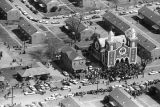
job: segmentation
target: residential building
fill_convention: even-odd
[[[117,35],[117,36],[111,31],[103,37],[97,36],[94,40],[92,45],[91,48],[90,54],[99,61],[103,64],[103,65],[108,67],[113,66],[117,63],[121,62],[122,61],[127,61],[129,63],[136,63],[137,61],[137,39],[135,30],[132,28],[133,29],[129,29],[130,34],[122,35]]]
[[[87,39],[89,40],[91,36],[92,36],[94,32],[93,29],[91,29],[85,25],[82,21],[77,18],[72,18],[74,17],[70,18],[65,21],[66,25],[65,28],[71,31],[73,35],[73,39],[75,39],[79,41],[83,41]]]
[[[47,68],[40,62],[38,62],[34,65],[36,66],[29,66],[31,67],[27,66],[26,66],[21,69],[17,71],[17,73],[21,80],[24,81],[30,78],[35,78],[33,77],[41,78],[42,76],[46,76],[46,77],[50,75],[50,70],[49,72],[48,68]]]
[[[76,72],[80,72],[87,69],[86,63],[86,59],[85,58],[82,54],[82,53],[79,52],[81,51],[76,51],[74,48],[67,46],[63,48],[62,47],[61,59],[65,67],[68,71],[76,73]]]
[[[57,0],[31,0],[29,1],[35,4],[35,6],[36,6],[42,10],[44,11],[42,12],[54,12],[59,8],[60,2]]]
[[[112,107],[145,107],[141,104],[136,100],[128,93],[122,88],[115,88],[114,90],[109,93],[109,102],[111,106]]]
[[[105,7],[105,4],[100,0],[82,0],[82,3],[83,7],[92,8],[101,9]]]
[[[130,26],[119,17],[112,12],[108,11],[103,15],[103,19],[104,21],[106,26],[106,29],[109,29],[107,27],[109,27],[110,30],[111,29],[115,32],[119,34],[117,35],[121,34],[125,34],[125,33],[129,28],[130,30]]]
[[[64,99],[60,102],[60,107],[80,107],[80,105],[73,97],[69,97]]]
[[[45,34],[46,36],[45,32],[44,32],[41,30],[36,26],[35,25],[30,23],[30,21],[22,17],[21,17],[19,21],[18,27],[20,35],[19,33],[18,37],[23,41],[27,41],[32,44],[36,44],[43,43],[45,40]]]
[[[155,12],[146,6],[144,6],[138,10],[138,17],[146,24],[150,26],[155,30],[160,31],[160,15]]]
[[[19,11],[20,10],[18,10],[7,0],[0,0],[0,17],[2,18],[1,21],[2,19],[7,20],[19,20],[19,19],[21,15]]]

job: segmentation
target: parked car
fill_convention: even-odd
[[[160,72],[156,71],[152,71],[147,74],[152,75],[154,75]]]
[[[64,86],[63,85],[62,90],[67,90],[71,88],[70,86]]]
[[[44,100],[47,101],[56,100],[56,98],[54,97],[49,97]]]
[[[29,92],[25,91],[27,92],[24,92],[24,95],[32,95],[37,94],[33,91]]]
[[[62,72],[64,76],[69,76],[68,72],[64,71]]]
[[[50,90],[51,92],[56,91],[60,90],[59,89],[58,87],[54,87],[50,88]]]
[[[76,85],[77,83],[78,85],[78,81],[76,80],[71,79],[70,82]]]

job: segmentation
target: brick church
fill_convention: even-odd
[[[137,59],[137,42],[138,38],[137,38],[135,29],[131,28],[125,32],[125,35],[115,35],[113,31],[109,31],[108,35],[105,36],[107,37],[100,37],[97,36],[93,43],[91,47],[91,52],[92,56],[96,58],[99,61],[105,66],[109,67],[113,66],[117,63],[123,61],[128,61],[130,63],[136,63]]]

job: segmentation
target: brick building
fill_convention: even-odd
[[[21,15],[19,11],[20,10],[18,10],[15,8],[14,7],[8,0],[0,0],[0,15],[1,19],[8,20],[19,20],[19,19]]]
[[[46,36],[45,32],[41,31],[38,27],[30,23],[29,20],[25,19],[26,18],[21,17],[18,25],[19,33],[19,38],[23,41],[29,41],[29,43],[34,44],[43,43],[45,40],[45,34]]]

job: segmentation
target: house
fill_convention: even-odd
[[[82,0],[82,3],[83,7],[92,8],[101,9],[105,7],[105,5],[102,1],[101,3],[101,0]]]
[[[93,35],[94,31],[94,30],[89,28],[83,23],[82,22],[82,21],[77,18],[72,18],[74,17],[70,18],[66,20],[65,21],[66,25],[65,28],[71,31],[73,35],[73,39],[77,38],[76,39],[76,40],[81,41],[82,40],[83,41],[87,39],[91,39],[89,38]]]
[[[64,65],[68,71],[76,73],[76,72],[80,72],[84,70],[86,70],[87,66],[86,68],[86,60],[84,56],[83,57],[82,53],[79,52],[81,51],[76,51],[74,48],[67,46],[63,48],[62,49],[61,55],[61,59]]]
[[[13,6],[8,0],[0,0],[0,17],[5,20],[19,20],[19,19],[21,15],[19,11],[20,10],[18,10],[15,8]]]
[[[20,77],[20,79],[22,79],[24,81],[28,79],[28,78],[32,78],[36,77],[41,78],[42,76],[46,76],[50,75],[50,73],[48,69],[48,68],[45,67],[42,63],[38,62],[37,61],[36,66],[32,67],[24,67],[21,69],[17,71],[18,77]]]
[[[63,99],[60,103],[60,107],[80,107],[80,104],[74,99],[76,98],[70,97]]]
[[[112,107],[145,107],[141,104],[136,100],[128,93],[123,89],[121,88],[115,88],[114,90],[109,93],[109,102],[111,106]]]
[[[42,43],[45,41],[45,34],[46,36],[45,32],[44,32],[36,26],[35,25],[30,23],[30,21],[22,17],[21,17],[19,21],[18,28],[20,34],[17,36],[23,41],[27,41],[28,39],[29,43],[33,44],[37,44]]]
[[[121,34],[125,34],[125,33],[129,28],[130,30],[130,26],[119,17],[112,12],[108,11],[103,15],[103,19],[104,21],[106,26],[108,27],[109,25],[110,29],[111,29],[115,32],[119,34],[117,35]]]
[[[146,24],[150,26],[155,30],[160,31],[160,15],[156,13],[146,6],[144,6],[138,10],[138,17]]]
[[[42,10],[44,10],[42,11],[46,13],[47,12],[56,12],[54,11],[58,10],[60,3],[58,0],[30,0],[29,2],[33,3],[35,6]]]

